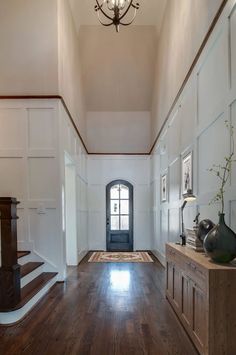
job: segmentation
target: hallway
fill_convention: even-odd
[[[17,325],[5,328],[0,327],[0,355],[11,355],[29,354],[36,355],[88,355],[139,355],[143,354],[154,355],[197,355],[196,351],[181,326],[165,298],[165,277],[164,268],[156,261],[152,263],[87,263],[88,255],[80,265],[69,269],[67,283],[56,284],[52,290],[34,309],[24,320]]]

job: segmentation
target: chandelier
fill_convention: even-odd
[[[134,20],[136,16],[136,13],[140,6],[138,2],[135,1],[137,0],[101,0],[100,4],[100,0],[96,0],[95,11],[97,12],[100,23],[105,26],[109,26],[113,25],[116,27],[116,31],[119,32],[119,27],[120,25],[127,26],[131,24]],[[130,10],[133,10],[133,14],[130,20],[125,21],[126,16]],[[109,22],[104,22],[105,18],[109,20]]]

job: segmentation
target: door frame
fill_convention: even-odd
[[[133,198],[133,191],[134,189],[132,184],[126,180],[120,179],[119,179],[111,181],[109,184],[106,185],[106,250],[108,250],[110,233],[110,190],[112,186],[120,184],[127,186],[129,189],[129,233],[130,247],[131,251],[135,250],[134,249],[133,224],[134,226],[134,212],[133,205],[134,207]]]

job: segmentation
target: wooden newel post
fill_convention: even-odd
[[[10,198],[2,197],[0,200],[0,211],[1,233],[1,256],[0,279],[0,311],[10,310],[16,306],[19,302],[21,297],[20,286],[20,267],[17,262],[17,213],[17,204],[20,202],[17,202],[16,198]]]

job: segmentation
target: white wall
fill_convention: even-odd
[[[112,181],[118,179],[128,180],[134,187],[134,250],[143,250],[150,249],[151,245],[150,238],[150,178],[150,161],[149,157],[131,156],[88,156],[88,195],[89,217],[88,223],[89,247],[90,250],[106,250],[106,185]]]
[[[87,112],[87,143],[89,152],[98,153],[110,152],[113,153],[121,153],[130,152],[132,153],[149,152],[150,148],[150,112],[144,111],[146,112]]]
[[[0,100],[0,107],[0,195],[5,196],[16,197],[20,202],[18,209],[18,246],[20,250],[33,250],[53,267],[58,270],[62,267],[62,255],[60,251],[60,240],[55,240],[60,233],[59,224],[59,211],[58,207],[59,181],[58,148],[58,128],[57,119],[58,115],[57,102],[53,100]]]
[[[58,57],[57,53],[58,49],[57,32],[57,0],[8,0],[6,1],[0,1],[0,41],[1,45],[0,66],[0,95],[43,95],[50,94],[54,95],[58,93]]]
[[[65,252],[65,239],[62,222],[62,191],[64,183],[65,169],[64,153],[67,152],[72,158],[76,166],[77,192],[77,220],[78,256],[82,257],[87,249],[87,204],[86,157],[84,150],[64,108],[59,100],[0,100],[0,197],[16,197],[20,202],[17,211],[19,217],[18,224],[18,250],[31,250],[35,256],[45,261],[48,269],[59,271],[59,279],[64,279],[66,263]]]
[[[206,170],[214,164],[219,164],[230,151],[230,138],[229,133],[225,126],[224,121],[229,119],[236,128],[236,11],[235,0],[228,2],[224,11],[181,96],[173,110],[170,118],[166,125],[151,157],[152,172],[151,177],[152,213],[152,229],[153,247],[160,258],[164,260],[166,241],[179,241],[180,225],[180,207],[182,203],[181,180],[181,160],[188,152],[193,151],[194,166],[193,181],[194,193],[198,196],[196,204],[187,205],[184,215],[186,227],[192,227],[194,217],[198,210],[201,214],[201,219],[209,218],[217,223],[219,206],[215,205],[209,206],[209,202],[216,192],[219,185],[215,176]],[[235,218],[236,214],[236,167],[234,167],[230,183],[226,190],[226,220],[236,232]],[[168,201],[161,204],[160,189],[160,178],[164,173],[168,173]]]

